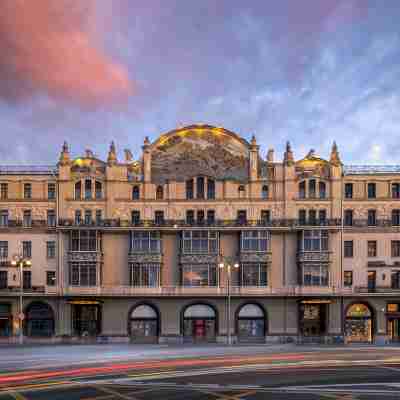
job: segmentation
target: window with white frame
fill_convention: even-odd
[[[217,232],[209,231],[184,231],[182,235],[182,253],[218,253],[218,236]]]
[[[135,231],[131,233],[131,242],[130,251],[140,253],[160,253],[161,249],[161,241],[160,232],[156,231]]]
[[[267,263],[243,263],[241,266],[241,282],[242,286],[268,286],[267,269]]]
[[[160,286],[160,264],[148,264],[130,263],[130,282],[131,286],[142,287],[156,287]]]
[[[324,230],[306,230],[302,232],[301,245],[301,251],[328,251],[328,231]]]
[[[241,252],[264,252],[268,251],[269,247],[269,232],[265,230],[257,230],[253,231],[241,231]]]
[[[182,280],[183,286],[195,287],[208,286],[217,286],[217,269],[216,265],[212,264],[194,264],[192,265],[186,264],[182,266]]]
[[[302,285],[307,286],[328,286],[329,280],[329,270],[327,264],[307,264],[302,266]]]

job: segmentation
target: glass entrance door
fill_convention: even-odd
[[[389,319],[388,322],[388,333],[389,337],[392,342],[400,342],[400,319],[396,318],[394,319]]]
[[[194,319],[185,319],[184,324],[184,334],[185,340],[197,342],[211,342],[215,341],[215,319],[192,318]]]

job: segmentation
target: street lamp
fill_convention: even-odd
[[[232,345],[231,330],[231,295],[230,291],[231,277],[231,271],[232,267],[236,269],[240,268],[239,267],[239,265],[236,261],[234,264],[230,258],[225,258],[219,265],[219,267],[222,271],[226,266],[227,270],[227,337],[228,345]]]
[[[19,254],[17,254],[13,256],[13,260],[11,261],[11,265],[15,267],[19,267],[20,275],[20,290],[19,301],[20,305],[19,310],[20,308],[19,319],[19,344],[23,344],[23,331],[22,322],[24,318],[23,309],[23,293],[24,295],[23,288],[23,268],[26,267],[30,267],[31,265],[31,261],[30,259]]]

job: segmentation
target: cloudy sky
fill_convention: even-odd
[[[260,144],[263,157],[270,146],[276,149],[276,157],[281,158],[286,140],[291,140],[296,158],[302,157],[311,147],[324,157],[328,155],[332,141],[336,139],[344,163],[400,163],[400,0],[250,0],[85,0],[2,0],[0,7],[0,112],[1,125],[0,163],[55,163],[63,141],[67,140],[75,156],[90,148],[101,158],[105,157],[111,140],[115,140],[121,158],[123,148],[130,148],[137,158],[145,135],[154,141],[160,134],[182,125],[205,123],[225,127],[247,138],[255,134]]]

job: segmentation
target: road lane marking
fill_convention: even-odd
[[[27,400],[27,398],[18,392],[16,391],[8,393],[16,400]]]
[[[120,393],[107,387],[102,386],[98,385],[100,386],[94,385],[96,386],[91,386],[97,390],[99,390],[114,396],[117,398],[125,400],[140,400],[135,397],[131,396],[128,396]]]

